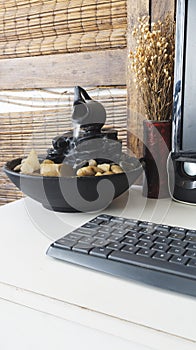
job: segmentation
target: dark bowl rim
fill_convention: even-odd
[[[16,158],[9,161],[4,164],[3,169],[5,172],[15,176],[23,178],[27,178],[28,177],[29,179],[33,178],[33,179],[37,178],[42,179],[67,179],[65,180],[72,179],[89,179],[96,178],[97,180],[101,178],[109,178],[114,176],[114,175],[119,177],[122,176],[126,175],[128,173],[133,173],[139,170],[140,169],[142,169],[142,164],[140,163],[141,164],[137,167],[132,169],[129,170],[131,171],[126,171],[122,173],[106,175],[98,176],[75,176],[77,175],[64,177],[52,176],[43,176],[38,174],[38,175],[25,174],[19,173],[9,168],[8,164],[14,161],[17,161],[22,160],[22,157],[18,157],[20,158]],[[134,157],[133,157],[129,157],[131,158],[138,159]]]

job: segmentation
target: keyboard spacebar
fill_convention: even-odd
[[[108,259],[128,264],[139,266],[144,268],[151,269],[168,273],[172,274],[191,278],[196,279],[196,269],[188,266],[173,263],[156,259],[154,259],[150,257],[145,257],[138,255],[120,251],[113,251],[108,257]]]

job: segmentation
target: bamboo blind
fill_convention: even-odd
[[[0,92],[0,98],[1,106],[5,105],[6,109],[10,109],[9,113],[3,113],[1,107],[0,117],[1,121],[0,138],[0,150],[1,154],[0,165],[0,205],[14,200],[22,195],[16,187],[11,183],[3,172],[2,167],[6,162],[15,158],[22,157],[27,154],[33,148],[40,154],[46,154],[47,149],[51,147],[52,138],[63,133],[72,128],[71,116],[72,112],[73,96],[73,92],[70,88],[65,91],[58,91],[38,90],[37,93],[29,91],[8,91]],[[92,97],[101,102],[105,107],[107,114],[107,125],[114,127],[119,132],[118,135],[123,142],[123,149],[126,149],[126,91],[125,87],[119,88],[103,88],[86,88]]]
[[[94,50],[122,48],[126,46],[126,31],[127,17],[126,0],[26,0],[7,0],[1,1],[0,10],[0,58],[8,58],[32,56],[53,54],[57,53],[78,52]]]

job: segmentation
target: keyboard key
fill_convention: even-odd
[[[78,242],[81,242],[91,244],[95,241],[95,239],[91,237],[85,236],[84,236],[80,238]]]
[[[110,235],[109,233],[99,232],[93,235],[95,238],[103,239],[107,239]]]
[[[111,221],[116,223],[120,223],[120,224],[125,222],[125,218],[121,217],[113,217],[112,216]]]
[[[116,241],[120,242],[123,238],[122,236],[118,235],[113,235],[112,233],[112,235],[108,237],[108,241]]]
[[[84,228],[93,229],[95,229],[99,226],[95,223],[89,222],[81,226]]]
[[[104,222],[103,220],[98,218],[95,218],[91,220],[90,223],[93,223],[99,225]]]
[[[123,238],[125,239],[121,240],[121,243],[123,243],[127,245],[134,245],[139,241],[137,239],[133,238]]]
[[[140,233],[145,234],[151,234],[155,232],[156,231],[152,228],[141,228],[143,229],[139,230]]]
[[[117,228],[115,228],[115,230],[111,233],[114,235],[119,235],[123,236],[127,234],[129,231],[128,229],[123,229],[125,230],[121,229],[121,230]]]
[[[141,234],[140,233],[136,231],[136,232],[129,231],[125,236],[127,238],[134,238],[138,239],[143,235]]]
[[[181,232],[177,233],[170,233],[168,237],[172,239],[173,240],[182,240],[185,236],[185,234]]]
[[[196,235],[196,230],[188,230],[186,234],[187,236],[190,235]]]
[[[187,264],[187,266],[193,267],[196,268],[196,259],[190,259]]]
[[[121,250],[122,252],[126,252],[134,254],[140,249],[136,247],[132,245],[133,246],[129,245],[125,245]]]
[[[92,246],[101,247],[105,246],[110,242],[108,240],[104,240],[99,239],[95,240],[93,243],[92,241]]]
[[[168,237],[169,233],[169,231],[165,230],[155,230],[154,235],[154,236],[161,237]]]
[[[171,239],[164,237],[157,237],[154,242],[157,243],[165,244],[169,245],[171,241]]]
[[[78,241],[81,237],[82,239],[82,235],[80,234],[78,234],[74,232],[72,233],[70,233],[63,237],[67,240],[71,240]]]
[[[86,235],[93,235],[91,234],[96,232],[96,230],[93,230],[88,228],[87,228],[82,227],[78,228],[72,232],[79,234]]]
[[[186,248],[190,250],[196,250],[196,244],[192,243],[189,243]]]
[[[119,250],[124,247],[124,244],[123,244],[116,242],[113,242],[109,243],[106,247],[109,249],[115,250]]]
[[[135,245],[138,247],[142,248],[146,248],[150,249],[152,247],[153,243],[149,241],[145,241],[141,240]]]
[[[188,260],[188,258],[183,256],[179,256],[175,255],[177,256],[172,256],[170,260],[168,261],[176,264],[180,264],[182,265],[186,264],[186,263]]]
[[[155,226],[156,230],[166,231],[170,232],[169,231],[171,227],[169,225],[159,224]]]
[[[100,247],[101,248],[97,247],[95,248],[94,248],[90,251],[90,255],[93,255],[98,257],[107,258],[108,256],[112,251],[111,249]]]
[[[179,247],[185,248],[187,246],[187,242],[184,242],[180,240],[173,240],[170,244],[170,246]]]
[[[53,243],[53,246],[56,247],[66,249],[71,250],[71,249],[74,245],[75,243],[76,245],[76,241],[74,240],[59,239],[59,240]]]
[[[152,250],[162,251],[166,252],[168,249],[169,248],[168,245],[164,244],[159,244],[157,243],[153,245]]]
[[[125,219],[124,223],[129,225],[132,226],[137,226],[139,223],[140,222],[136,219]]]
[[[98,226],[103,227],[114,227],[115,225],[115,223],[110,221],[105,221],[107,220],[104,221]]]
[[[196,243],[196,236],[194,235],[188,235],[190,236],[186,236],[184,239],[185,242],[191,242]]]
[[[169,253],[176,255],[184,255],[182,254],[186,251],[182,248],[180,247],[172,247],[168,250],[168,254]]]
[[[179,227],[173,227],[170,229],[170,233],[178,233],[176,234],[181,233],[185,234],[187,230],[185,228]]]
[[[132,225],[128,225],[127,228],[128,231],[129,229],[129,232],[136,232],[140,230],[141,228],[138,227],[140,226],[134,225],[130,226]]]
[[[143,228],[147,228],[151,229],[155,227],[157,225],[151,222],[145,221],[143,221],[139,223],[139,226]]]
[[[172,255],[166,252],[156,252],[153,256],[152,258],[160,260],[163,260],[168,261],[171,256]]]
[[[152,241],[152,243],[155,239],[156,238],[152,235],[143,234],[140,238],[140,240],[148,241]]]
[[[142,248],[140,249],[139,250],[136,254],[141,256],[145,256],[150,257],[153,253],[151,250]]]
[[[99,219],[108,221],[113,217],[111,215],[103,214],[99,215],[98,214],[97,219]]]
[[[77,244],[73,246],[72,250],[74,251],[88,254],[90,250],[91,249],[93,248],[89,245],[84,243],[77,243]]]
[[[114,230],[114,228],[110,227],[99,226],[101,227],[98,229],[98,232],[109,233],[111,234]]]
[[[129,225],[122,223],[124,224],[119,224],[115,227],[117,227],[117,230],[126,230],[128,226]]]
[[[196,251],[187,250],[184,255],[185,257],[196,258]]]

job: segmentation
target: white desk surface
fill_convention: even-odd
[[[0,277],[0,326],[4,335],[0,341],[1,346],[6,338],[6,323],[12,329],[19,319],[26,330],[28,320],[39,334],[49,339],[57,332],[63,339],[60,344],[66,344],[66,340],[71,341],[71,336],[65,336],[65,333],[60,332],[60,328],[70,330],[67,334],[80,334],[68,348],[76,350],[81,335],[84,345],[88,332],[95,340],[99,338],[101,342],[111,344],[111,349],[129,349],[138,350],[157,349],[188,350],[196,349],[196,298],[190,297],[149,286],[133,281],[128,281],[56,260],[46,256],[45,252],[52,241],[97,215],[86,213],[56,213],[43,208],[40,204],[28,198],[0,207],[1,232]],[[190,206],[174,202],[170,199],[152,200],[142,197],[140,187],[134,186],[130,191],[117,199],[103,212],[117,215],[190,228],[195,228],[196,206]],[[0,346],[2,350],[13,348]],[[16,337],[20,335],[20,321],[18,324],[19,332]],[[58,324],[58,332],[53,324]],[[39,330],[43,327],[43,333]]]

